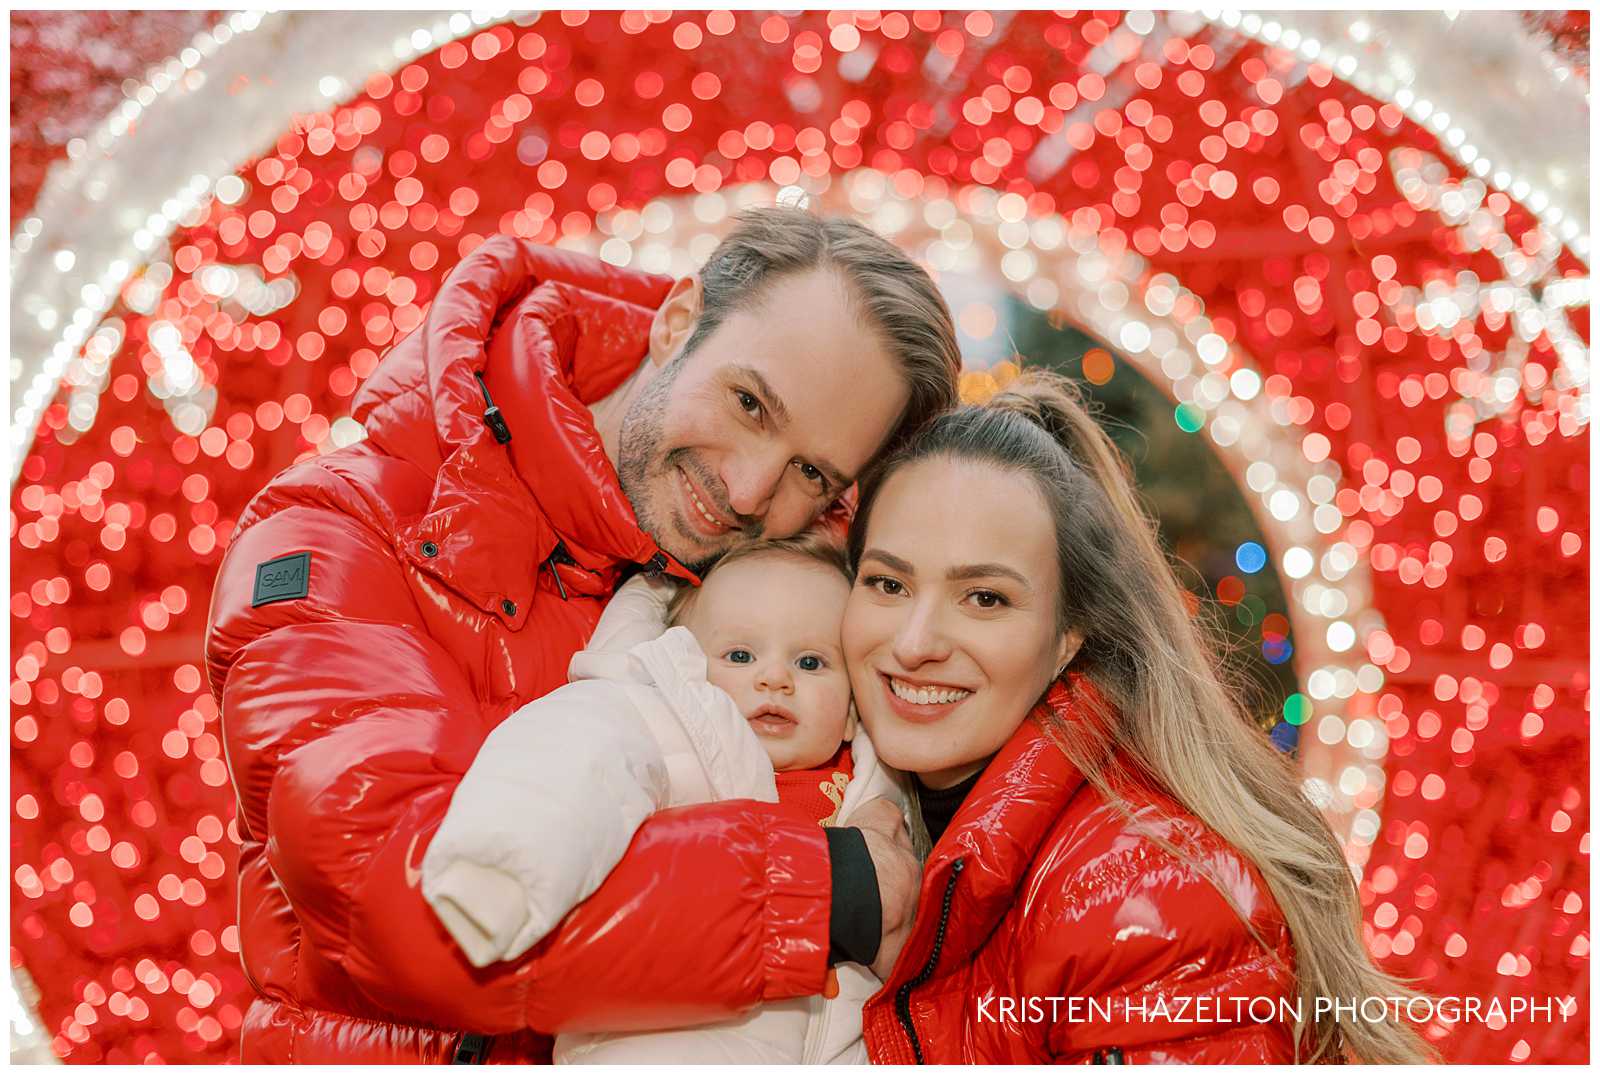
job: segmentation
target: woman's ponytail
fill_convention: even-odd
[[[1153,520],[1140,503],[1128,461],[1097,420],[1077,383],[1055,372],[1042,369],[1026,369],[1009,382],[984,406],[1024,416],[1041,428],[1065,450],[1072,463],[1087,476],[1114,514],[1116,525],[1124,536],[1138,534],[1147,539],[1143,552],[1159,550]]]

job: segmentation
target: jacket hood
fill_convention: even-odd
[[[588,407],[614,390],[647,359],[649,324],[672,284],[670,278],[620,269],[583,255],[495,237],[474,250],[443,282],[422,326],[395,346],[358,393],[351,411],[376,446],[442,478],[429,515],[448,503],[454,513],[473,490],[446,489],[443,479],[454,459],[471,471],[465,483],[497,491],[503,510],[525,493],[580,567],[602,572],[618,560],[647,564],[663,552],[640,527],[595,427]],[[486,423],[486,394],[505,421],[511,440],[502,446]],[[692,577],[665,557],[674,574]],[[451,528],[459,532],[463,520],[452,517]]]

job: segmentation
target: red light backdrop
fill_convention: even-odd
[[[1020,196],[1030,216],[1090,222],[1109,256],[1133,249],[1199,297],[1217,333],[1258,362],[1260,378],[1310,459],[1337,462],[1339,533],[1369,565],[1381,624],[1360,639],[1383,684],[1344,706],[1388,735],[1383,785],[1345,789],[1382,812],[1361,883],[1369,942],[1386,967],[1435,995],[1574,997],[1571,1021],[1433,1029],[1449,1060],[1574,1062],[1588,1058],[1588,389],[1569,385],[1553,329],[1529,331],[1488,299],[1440,329],[1439,291],[1505,278],[1505,252],[1465,238],[1473,227],[1496,229],[1550,282],[1588,270],[1504,193],[1476,190],[1478,218],[1459,220],[1440,192],[1474,198],[1473,181],[1426,130],[1293,54],[1212,25],[1156,38],[1118,13],[713,14],[554,14],[473,34],[366,83],[364,94],[321,115],[301,117],[128,284],[45,414],[12,495],[12,957],[38,982],[44,1028],[70,1062],[218,1061],[234,1057],[247,998],[234,925],[234,808],[200,651],[211,581],[239,510],[276,471],[349,435],[337,421],[387,346],[419,322],[445,269],[497,230],[545,241],[621,241],[607,256],[645,261],[676,210],[713,222],[731,200],[645,204],[759,181],[818,189],[861,167],[884,174],[888,198],[965,208],[981,188]],[[1586,356],[1587,302],[1567,312]]]

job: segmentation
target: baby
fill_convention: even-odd
[[[736,798],[778,801],[804,809],[822,825],[844,824],[865,801],[883,795],[904,806],[903,790],[857,727],[840,647],[840,624],[852,581],[842,549],[818,535],[744,545],[724,557],[696,590],[639,577],[622,587],[608,606],[589,645],[570,662],[568,685],[519,710],[495,728],[460,785],[422,864],[422,892],[474,966],[520,956],[599,886],[650,812],[671,806]],[[693,1029],[639,1033],[560,1035],[554,1048],[557,1063],[744,1062],[763,1063],[867,1062],[861,1039],[861,1008],[880,983],[860,965],[842,964],[828,996],[770,1003],[739,1019]]]

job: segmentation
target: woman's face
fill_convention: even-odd
[[[870,516],[857,576],[843,617],[842,640],[858,711],[879,754],[892,766],[918,774],[929,788],[950,787],[979,769],[1008,740],[1059,670],[1078,649],[1078,636],[1058,629],[1059,571],[1054,529],[1043,498],[1030,476],[980,463],[930,458],[899,469],[881,489]]]

